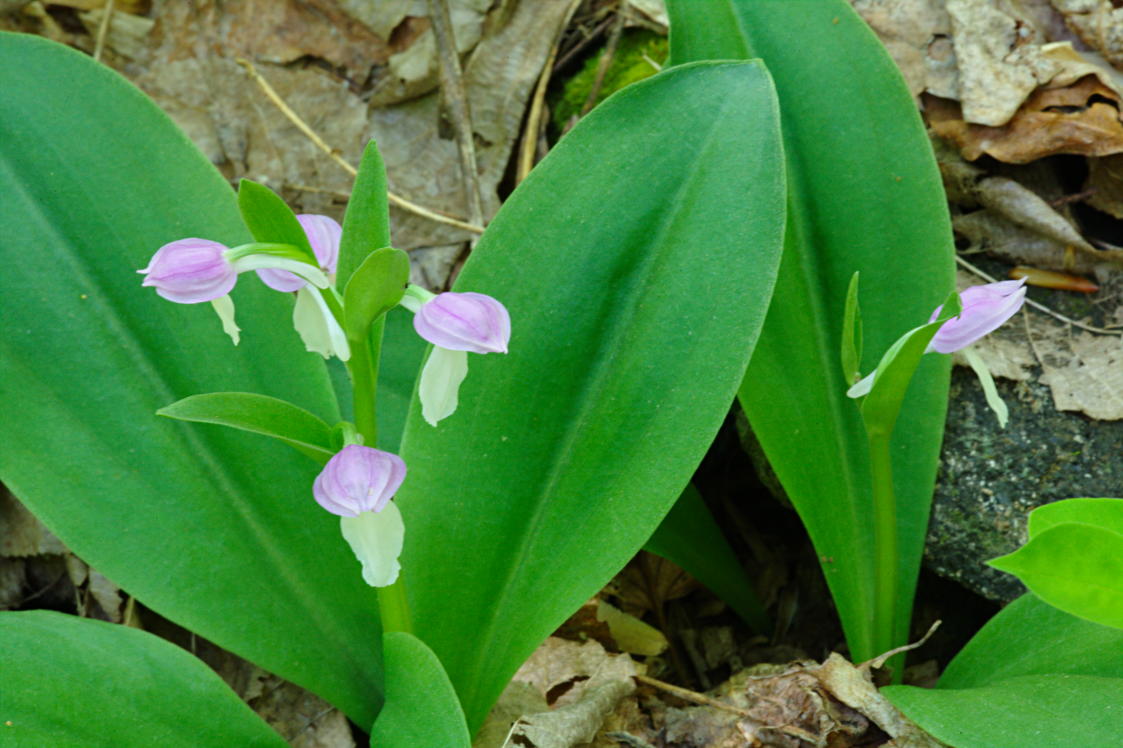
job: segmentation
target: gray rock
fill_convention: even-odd
[[[986,406],[981,388],[971,371],[957,366],[953,374],[949,412],[925,556],[926,566],[942,576],[948,577],[991,599],[1007,601],[1017,597],[1024,589],[1014,577],[986,566],[983,561],[1013,551],[1026,541],[1026,517],[1032,508],[1061,499],[1079,497],[1111,497],[1123,495],[1123,421],[1097,421],[1080,414],[1055,411],[1049,388],[1037,382],[1036,373],[1023,383],[997,379],[998,390],[1009,406],[1010,419],[1006,429],[1000,429],[993,413]]]

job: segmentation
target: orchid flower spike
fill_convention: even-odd
[[[154,287],[160,296],[176,303],[187,304],[211,302],[222,321],[224,330],[236,345],[239,341],[239,329],[234,322],[234,306],[228,295],[236,283],[237,275],[245,271],[266,268],[291,271],[317,287],[328,287],[327,278],[319,269],[288,255],[296,252],[295,248],[279,245],[250,244],[232,249],[220,243],[200,238],[185,238],[165,244],[153,256],[148,266],[138,271],[146,276],[141,286]]]
[[[458,389],[467,374],[467,353],[506,353],[511,333],[510,316],[503,304],[488,295],[471,292],[448,292],[435,296],[412,285],[401,303],[415,312],[414,327],[420,336],[435,345],[422,371],[419,383],[419,394],[424,419],[433,426],[454,412],[458,403]]]
[[[962,313],[944,323],[930,342],[926,352],[952,353],[968,346],[995,330],[1011,318],[1024,305],[1026,277],[1019,280],[1004,281],[969,287],[959,294],[962,307]],[[932,314],[928,322],[936,321],[943,309],[942,304]]]
[[[360,562],[364,581],[374,587],[389,586],[395,582],[400,571],[399,556],[403,547],[404,527],[400,512],[392,499],[406,476],[406,465],[397,455],[353,443],[345,447],[330,459],[313,483],[313,494],[317,502],[327,511],[340,517],[341,532]]]
[[[1025,304],[1025,278],[1015,281],[1003,281],[970,287],[959,293],[962,310],[959,315],[948,320],[939,328],[927,347],[925,353],[937,352],[946,354],[961,352],[980,380],[988,404],[997,415],[1000,425],[1005,427],[1008,416],[1007,407],[998,394],[990,372],[981,358],[969,346],[995,330],[1011,318]],[[852,398],[862,397],[872,390],[876,370],[849,388],[847,395]],[[943,309],[942,304],[930,316],[929,323],[938,319]]]

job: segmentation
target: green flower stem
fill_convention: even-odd
[[[867,428],[872,481],[874,514],[874,544],[875,556],[873,646],[871,651],[876,654],[884,653],[900,643],[895,641],[896,623],[896,600],[899,568],[896,499],[893,485],[892,462],[890,448],[891,433]],[[900,682],[901,668],[893,667],[893,682]]]
[[[385,317],[383,316],[372,324],[367,335],[362,337],[350,337],[348,341],[352,355],[347,365],[353,388],[354,420],[366,446],[377,447],[376,388]],[[379,605],[384,632],[397,631],[413,631],[403,578],[399,576],[398,580],[390,586],[378,588]],[[323,294],[333,314],[342,321],[342,311],[338,298],[334,293]]]

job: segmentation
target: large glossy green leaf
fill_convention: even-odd
[[[987,561],[988,565],[1015,575],[1035,594],[1043,600],[1069,613],[1094,622],[1123,629],[1123,535],[1095,525],[1074,522],[1060,523],[1037,533],[1026,545],[1007,555]]]
[[[249,241],[231,190],[219,174],[155,106],[125,80],[77,52],[38,38],[0,33],[0,247],[0,313],[6,329],[0,341],[3,375],[0,379],[0,478],[80,556],[160,613],[266,668],[321,694],[364,725],[373,719],[381,691],[376,596],[360,580],[353,556],[339,536],[338,519],[322,511],[310,496],[317,465],[260,436],[158,418],[156,410],[186,396],[220,390],[255,392],[293,402],[333,424],[339,418],[321,358],[304,350],[290,324],[292,300],[263,286],[253,273],[242,275],[234,292],[243,344],[233,348],[209,305],[177,305],[159,298],[136,274],[159,246],[180,237],[198,236],[233,245]]]
[[[1062,673],[1123,678],[1123,631],[1087,621],[1058,610],[1029,593],[1012,602],[990,620],[949,664],[938,683],[940,688],[973,688],[1017,676]]]
[[[1123,535],[1123,498],[1073,498],[1050,503],[1036,508],[1029,513],[1028,533],[1030,540],[1042,532],[1060,524],[1074,522],[1094,525]]]
[[[0,613],[0,660],[3,664],[3,686],[0,691],[0,743],[9,748],[120,748],[148,746],[216,748],[231,746],[284,748],[285,741],[252,712],[209,667],[183,650],[155,636],[136,629],[46,611]]]
[[[423,746],[446,748],[470,748],[471,739],[456,692],[436,655],[422,642],[410,633],[396,631],[385,633],[384,640],[386,675],[386,705],[377,718],[371,731],[371,745],[380,748],[419,748]]]
[[[821,558],[855,660],[879,654],[873,631],[873,517],[866,438],[856,404],[845,396],[840,349],[846,294],[853,272],[861,271],[864,373],[869,371],[898,336],[923,322],[953,288],[952,236],[939,176],[914,104],[892,62],[869,29],[843,0],[676,0],[670,3],[672,61],[760,57],[770,67],[780,99],[790,195],[784,254],[773,303],[739,396],[766,454],[807,527]],[[894,442],[893,467],[897,494],[900,560],[896,643],[903,643],[925,536],[946,407],[949,362],[942,356],[926,356],[909,391]]]
[[[661,74],[617,93],[580,123],[514,192],[485,233],[457,282],[457,289],[490,293],[508,306],[513,326],[509,355],[472,356],[458,411],[434,429],[413,406],[401,450],[411,472],[398,496],[407,527],[402,564],[419,636],[439,655],[463,700],[470,727],[477,727],[512,673],[545,637],[638,551],[683,489],[727,412],[765,313],[777,264],[783,217],[783,172],[772,86],[760,64],[725,63],[690,66]]]
[[[1020,676],[969,689],[926,689],[910,686],[892,686],[881,689],[906,716],[939,740],[955,748],[1010,748],[1017,745],[1038,748],[1070,748],[1076,746],[1117,746],[1123,731],[1123,679],[1067,674]]]

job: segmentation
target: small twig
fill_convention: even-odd
[[[941,624],[941,620],[936,620],[922,638],[916,642],[898,647],[890,650],[877,657],[870,660],[858,666],[861,669],[869,670],[881,668],[887,660],[895,656],[912,650],[921,647],[931,637]]]
[[[1084,330],[1095,333],[1116,336],[1123,335],[1123,332],[1092,326],[1067,317],[1038,302],[1027,298],[1025,304],[1053,317],[1058,320],[1067,323]],[[957,263],[984,280],[996,283],[996,279],[984,271],[957,255],[956,259]]]
[[[607,30],[613,19],[606,19],[598,24],[592,31],[587,33],[584,37],[568,50],[554,66],[554,73],[566,66],[575,56],[579,54],[591,43]]]
[[[519,152],[515,176],[516,184],[520,183],[527,176],[534,166],[539,136],[543,120],[544,102],[556,58],[566,29],[574,12],[583,0],[571,0],[548,57],[544,64],[533,95]]]
[[[1097,188],[1093,187],[1083,191],[1073,194],[1060,197],[1047,203],[1052,207],[1057,208],[1066,204],[1083,200],[1096,194]]]
[[[482,204],[471,114],[447,0],[429,0],[430,16],[438,53],[441,91],[450,115],[457,140],[462,177],[470,222],[479,225],[483,224]]]
[[[93,55],[94,61],[100,61],[103,52],[106,39],[114,11],[115,0],[108,0],[105,6],[104,6],[97,33]]]
[[[330,146],[295,113],[256,69],[252,62],[243,58],[235,58],[236,62],[245,68],[250,76],[275,106],[307,137],[336,163],[353,177],[357,175],[357,170],[339,155],[338,151]],[[391,192],[388,196],[388,202],[401,209],[434,221],[475,233],[480,233],[484,230],[482,226],[440,214],[409,201]]]
[[[625,14],[623,7],[618,7],[616,14],[605,49],[600,58],[593,83],[586,99],[580,111],[580,116],[587,114],[595,105],[608,70],[614,58],[616,50],[624,26]]]
[[[692,703],[708,706],[724,711],[730,712],[746,718],[752,718],[750,712],[720,700],[643,675],[634,675],[633,679],[667,692]]]

